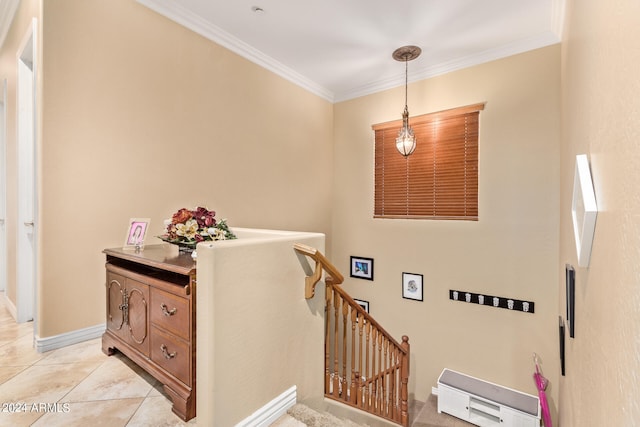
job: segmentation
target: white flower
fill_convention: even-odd
[[[177,235],[185,237],[189,239],[194,239],[198,229],[198,225],[196,220],[190,218],[185,224],[180,223],[175,225]]]
[[[209,236],[210,235],[211,236],[213,240],[225,240],[226,238],[224,231],[214,227],[212,227],[208,229]]]

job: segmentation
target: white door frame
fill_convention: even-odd
[[[16,299],[17,322],[21,323],[34,319],[36,292],[37,219],[36,192],[36,97],[37,21],[34,17],[17,53],[17,113],[18,197]]]
[[[6,126],[7,120],[7,80],[4,79],[0,88],[0,292],[6,291],[7,281],[7,250],[6,227],[6,191],[7,171],[6,152],[7,130]]]

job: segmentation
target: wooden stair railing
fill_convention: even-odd
[[[294,248],[298,253],[308,256],[316,262],[314,274],[305,278],[305,298],[313,298],[316,285],[321,278],[323,269],[327,274],[325,280],[326,289],[325,298],[325,397],[332,399],[383,418],[406,427],[409,425],[408,412],[408,389],[410,348],[408,336],[402,336],[402,344],[396,341],[339,285],[344,279],[338,271],[317,249],[301,244],[295,244]]]

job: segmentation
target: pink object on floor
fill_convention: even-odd
[[[540,370],[537,356],[534,352],[534,360],[536,371],[533,375],[534,380],[536,384],[538,391],[543,421],[545,427],[552,427],[552,422],[549,408],[545,390],[546,390],[548,384],[548,380],[543,376]]]

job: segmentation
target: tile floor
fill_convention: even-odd
[[[84,427],[88,426],[123,427],[171,427],[196,425],[197,417],[186,424],[171,411],[171,401],[163,393],[161,384],[126,358],[118,353],[108,358],[101,350],[101,339],[96,339],[44,353],[38,353],[33,346],[33,323],[17,324],[5,306],[5,295],[0,291],[0,427]],[[438,414],[435,396],[431,396],[427,402],[412,402],[410,417],[412,427],[458,427],[471,425],[446,414]]]
[[[37,353],[33,346],[33,323],[16,324],[6,307],[4,294],[0,292],[0,427],[20,427],[24,426],[49,427],[63,426],[68,427],[104,426],[108,427],[135,426],[163,427],[196,425],[196,418],[186,424],[171,411],[171,401],[163,394],[161,386],[157,381],[120,354],[109,357],[102,353],[100,338],[44,353]]]

